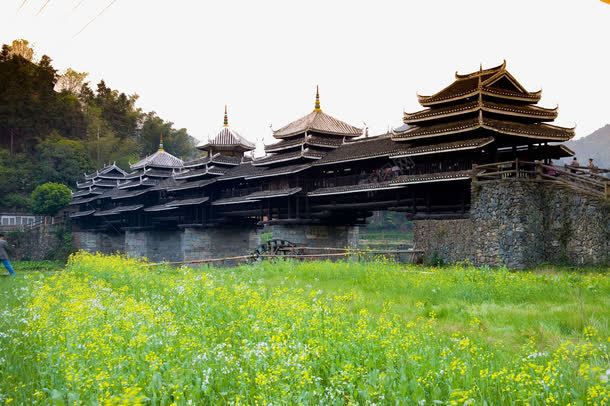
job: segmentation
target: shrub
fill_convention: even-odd
[[[31,206],[32,210],[35,214],[46,215],[55,215],[71,201],[71,191],[66,185],[50,182],[38,186],[32,193],[31,198],[32,201]]]

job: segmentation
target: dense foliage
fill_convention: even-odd
[[[38,186],[36,188],[32,193],[31,200],[31,206],[33,213],[43,215],[53,216],[63,208],[68,205],[71,199],[71,190],[65,185],[58,183],[49,182]]]
[[[607,404],[609,398],[608,367],[610,278],[607,273],[514,272],[466,267],[437,268],[407,267],[381,261],[366,263],[294,262],[262,263],[230,269],[152,267],[136,260],[80,253],[72,257],[63,273],[46,274],[33,273],[0,280],[0,403],[31,404],[355,404],[489,404]]]
[[[157,149],[160,136],[163,133],[165,149],[178,156],[189,158],[194,152],[194,140],[185,129],[175,129],[171,122],[164,121],[153,112],[146,113],[136,107],[137,95],[130,96],[109,87],[102,79],[93,90],[86,80],[87,74],[68,68],[62,75],[53,67],[51,58],[45,55],[35,61],[33,50],[25,40],[16,40],[10,45],[3,45],[0,55],[0,209],[15,208],[28,208],[28,196],[37,185],[46,182],[59,182],[73,187],[76,179],[106,163],[115,162],[125,168],[140,157],[153,152]]]

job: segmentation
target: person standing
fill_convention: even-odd
[[[8,257],[7,251],[8,243],[4,234],[0,234],[0,260],[3,264],[4,266],[7,270],[10,276],[15,276],[15,273],[13,269],[10,261]]]

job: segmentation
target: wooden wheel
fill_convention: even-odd
[[[296,244],[286,240],[278,239],[273,239],[269,241],[258,246],[256,250],[253,253],[253,261],[259,261],[268,257],[279,257],[295,253]]]

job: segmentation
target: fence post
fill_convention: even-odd
[[[540,161],[535,161],[536,169],[536,179],[540,180],[542,179],[543,169],[542,165]]]
[[[516,158],[515,161],[515,177],[518,178],[520,177],[519,170],[519,158]]]

